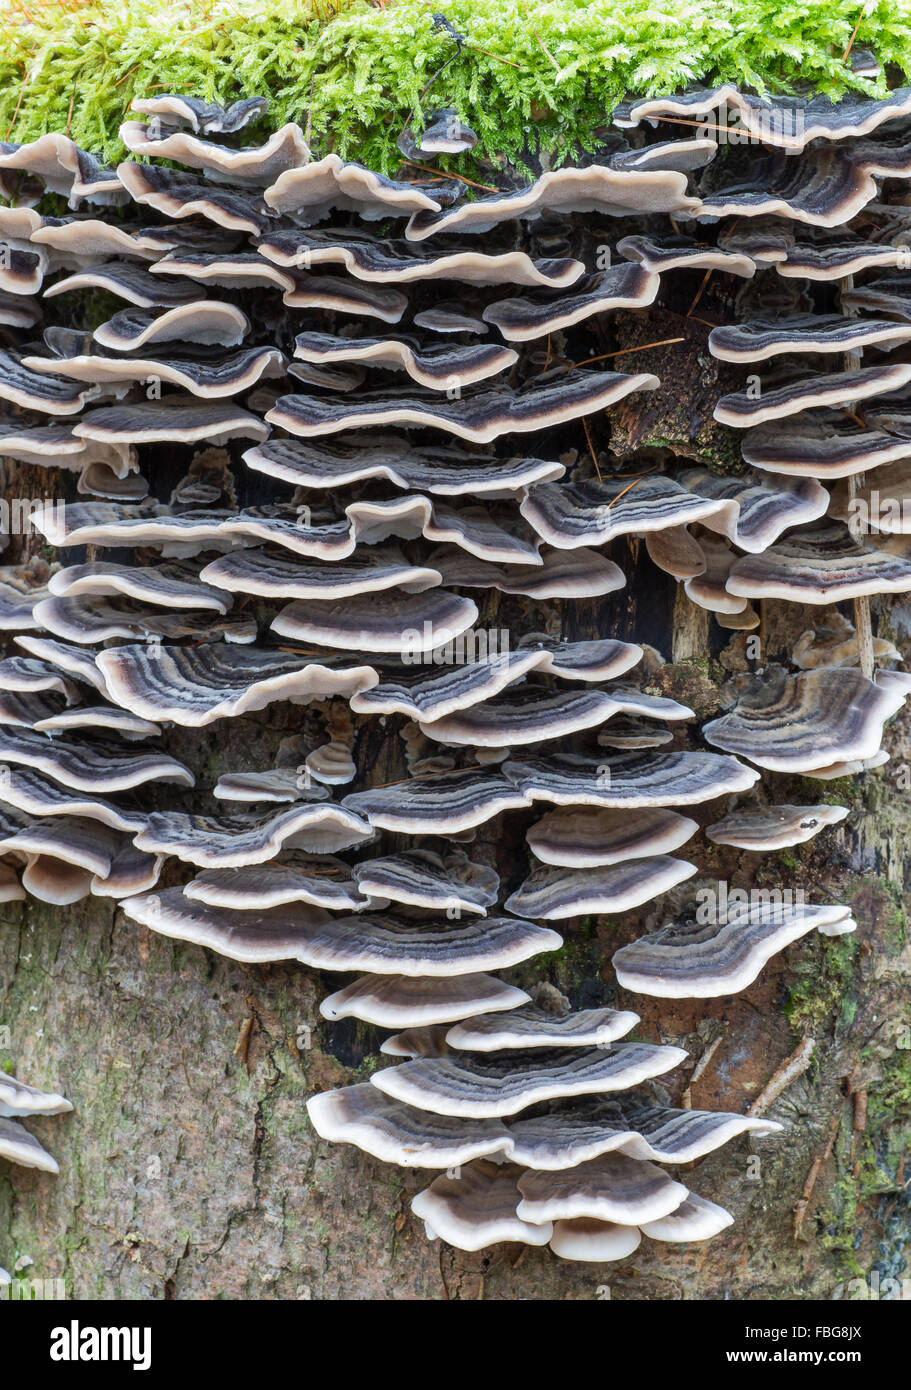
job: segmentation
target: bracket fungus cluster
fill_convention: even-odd
[[[468,1251],[510,1239],[584,1261],[622,1260],[642,1241],[703,1241],[733,1218],[669,1173],[740,1136],[774,1133],[774,1121],[668,1105],[653,1085],[685,1060],[680,1048],[628,1040],[640,1017],[627,1008],[554,1006],[533,987],[533,966],[585,917],[622,918],[669,893],[671,919],[612,955],[619,987],[654,999],[727,997],[749,986],[772,955],[809,932],[853,929],[841,904],[755,905],[706,924],[685,906],[699,863],[676,856],[706,822],[708,841],[756,854],[798,844],[845,818],[844,807],[776,800],[776,776],[827,779],[878,765],[884,728],[911,691],[889,642],[874,642],[862,621],[870,595],[911,592],[911,559],[901,522],[857,530],[855,501],[873,510],[868,469],[903,500],[911,483],[911,280],[906,256],[910,91],[876,102],[778,104],[727,88],[624,104],[603,150],[525,183],[504,170],[486,197],[431,164],[474,147],[476,136],[445,110],[399,140],[409,174],[397,181],[308,146],[301,125],[288,124],[259,145],[243,143],[260,100],[227,109],[166,93],[137,102],[120,135],[133,157],[107,170],[60,133],[0,151],[0,234],[12,249],[0,272],[0,456],[41,471],[49,498],[33,517],[48,563],[17,555],[0,573],[0,621],[9,643],[0,667],[0,893],[63,905],[94,894],[118,899],[128,922],[252,965],[286,960],[337,976],[321,1014],[391,1030],[370,1081],[310,1097],[307,1110],[318,1134],[404,1167],[439,1171],[412,1204],[430,1234]],[[652,679],[664,659],[620,636],[627,578],[621,560],[736,632],[757,629],[767,601],[859,605],[856,627],[832,608],[797,646],[792,669],[753,659],[729,686],[726,712],[706,723]],[[689,452],[659,447],[676,360],[639,338],[658,308],[699,333],[685,300],[713,275],[730,315],[700,341],[718,429],[737,456],[723,472],[694,437]],[[182,758],[200,730],[255,714],[290,738],[204,785]],[[52,1168],[12,1116],[67,1102],[0,1081],[0,1155]],[[754,143],[747,157],[684,125],[727,104]]]
[[[59,1171],[57,1162],[38,1140],[21,1122],[23,1118],[42,1116],[55,1116],[72,1111],[73,1105],[62,1095],[45,1091],[20,1081],[8,1074],[0,1073],[0,1158],[14,1164],[54,1174]]]

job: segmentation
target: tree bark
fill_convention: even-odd
[[[353,1022],[326,1024],[317,1005],[339,981],[293,965],[251,969],[137,928],[108,900],[91,898],[63,910],[30,901],[0,906],[0,1064],[30,1083],[62,1090],[76,1105],[73,1115],[26,1122],[61,1164],[59,1177],[0,1166],[0,1264],[12,1272],[27,1257],[28,1278],[63,1279],[67,1296],[86,1298],[623,1299],[834,1298],[853,1277],[901,1277],[910,1216],[902,1153],[911,1133],[911,1016],[906,1005],[911,956],[905,933],[904,900],[911,869],[911,719],[906,712],[886,729],[892,762],[863,778],[822,783],[763,774],[772,800],[837,801],[853,808],[849,821],[803,846],[763,856],[720,848],[698,835],[684,851],[704,879],[804,889],[812,902],[850,901],[860,924],[856,935],[830,940],[812,934],[772,960],[755,985],[736,997],[704,1001],[660,1001],[619,991],[609,961],[617,947],[667,918],[694,885],[622,917],[567,922],[564,950],[503,973],[525,988],[547,980],[579,1007],[611,1004],[643,1015],[633,1038],[683,1045],[690,1059],[653,1088],[663,1101],[744,1112],[808,1038],[815,1043],[811,1061],[765,1112],[788,1127],[778,1138],[736,1141],[684,1170],[689,1187],[731,1209],[735,1224],[711,1242],[680,1247],[650,1243],[618,1265],[566,1264],[547,1250],[508,1245],[471,1255],[428,1240],[408,1204],[433,1175],[381,1165],[356,1149],[320,1141],[307,1120],[304,1101],[315,1091],[368,1078],[380,1063],[378,1030]],[[676,746],[700,746],[699,723],[717,711],[721,684],[745,666],[745,635],[727,633],[692,606],[633,540],[610,549],[629,577],[620,593],[571,607],[485,594],[478,626],[559,631],[572,638],[608,635],[652,643],[665,658],[648,687],[691,704],[699,718],[676,735]],[[281,738],[305,730],[319,744],[324,710],[280,705],[200,730],[172,729],[165,743],[210,788],[221,771],[268,766]],[[359,778],[346,790],[407,777],[400,719],[357,720],[355,750]],[[498,868],[507,892],[528,872],[524,832],[539,811],[517,812],[480,829],[470,854]],[[764,615],[762,660],[784,659],[820,611],[769,602]],[[873,621],[911,657],[911,609],[878,600]],[[8,466],[5,496],[45,495],[49,474]],[[666,442],[670,431],[630,420],[626,425],[638,448]],[[703,408],[689,438],[703,441],[691,456],[712,454]],[[725,812],[724,798],[696,812],[703,827]],[[673,325],[654,316],[647,329],[656,339],[673,336]],[[179,793],[159,788],[157,805],[182,804]],[[40,537],[30,536],[17,543],[24,554],[40,551]],[[703,397],[712,403],[720,390],[712,380]],[[654,369],[643,351],[636,370]]]

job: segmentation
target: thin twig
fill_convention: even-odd
[[[716,124],[677,117],[671,117],[663,115],[659,118],[662,124],[667,123],[682,125],[705,130],[712,130],[724,133],[729,133],[729,127]]]
[[[599,482],[603,481],[593,443],[590,431],[586,417],[582,416],[581,420]]]
[[[707,285],[713,273],[713,268],[709,268],[706,272],[695,296],[687,312],[686,317],[690,318],[698,304]]]
[[[800,1239],[808,1207],[822,1166],[831,1156],[841,1119],[841,1113],[837,1112],[831,1128],[827,1145],[823,1153],[817,1155],[812,1164],[800,1198],[795,1206],[793,1216],[793,1232],[795,1241]]]
[[[485,185],[474,181],[466,177],[450,171],[444,171],[441,176],[445,179],[454,179],[478,189],[495,193],[502,191],[494,186]],[[401,160],[406,166],[427,171],[425,166],[409,160]]]
[[[495,60],[511,66],[520,71],[523,70],[520,64],[496,54],[467,41],[466,40],[465,46],[475,51],[483,54]]]
[[[457,46],[452,54],[430,77],[418,96],[416,104],[419,106],[432,85],[440,75],[454,60],[458,55],[460,51],[460,46]],[[412,122],[414,113],[413,111],[408,114],[402,130],[402,136],[410,129]]]
[[[844,51],[841,59],[842,63],[846,63],[859,31],[861,24],[866,16],[867,4],[863,5],[860,15]]]
[[[760,1117],[788,1086],[809,1068],[816,1045],[815,1040],[810,1037],[805,1037],[794,1053],[781,1064],[757,1098],[753,1102],[746,1112],[749,1117]]]
[[[722,1041],[722,1035],[719,1035],[703,1053],[693,1070],[686,1088],[683,1093],[681,1100],[681,1104],[684,1109],[692,1109],[691,1087],[697,1082],[705,1072]]]
[[[443,71],[459,56],[462,46],[468,47],[496,59],[497,55],[487,52],[487,50],[481,49],[465,40],[460,36],[455,49],[451,56],[432,74],[419,94],[417,101],[419,107],[430,88]],[[403,134],[410,128],[413,117],[412,111],[406,119],[403,129]],[[520,65],[507,59],[498,59],[507,63],[521,70]]]
[[[645,474],[641,474],[632,479],[630,483],[618,493],[616,497],[612,498],[607,504],[608,509],[628,493],[643,476],[648,476]]]
[[[701,323],[713,329],[721,325],[710,321],[706,320],[698,315],[692,313],[685,315],[671,309],[665,307],[664,312],[669,316],[678,318],[685,323]]]
[[[685,341],[683,336],[667,339],[627,348],[616,350],[576,362],[566,364],[560,369],[566,371],[601,361],[666,345],[674,344]],[[548,359],[550,340],[548,336]],[[548,369],[545,361],[544,372]]]
[[[125,82],[138,70],[139,63],[129,70],[114,84],[117,89]]]
[[[531,32],[542,51],[554,67],[555,71],[560,72],[560,68],[553,56],[549,51],[535,28],[531,23],[527,7],[526,0],[522,0],[522,8],[528,22]]]
[[[315,70],[312,75],[311,82],[310,96],[308,110],[305,134],[305,141],[309,152],[311,148],[312,124],[312,115],[315,84]]]
[[[26,88],[29,82],[29,74],[28,72],[21,86],[17,102],[10,125],[4,138],[8,140],[16,122]]]

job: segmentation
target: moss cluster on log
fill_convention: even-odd
[[[426,104],[454,107],[480,137],[474,164],[520,162],[532,150],[565,157],[578,146],[589,149],[622,97],[675,91],[691,83],[727,82],[764,91],[810,90],[835,98],[853,90],[879,96],[908,69],[911,18],[906,5],[880,0],[862,8],[855,0],[812,0],[784,9],[772,0],[722,0],[709,8],[688,0],[665,0],[659,10],[647,0],[591,0],[452,0],[438,7],[411,0],[374,5],[364,0],[260,0],[238,7],[228,0],[118,0],[77,4],[59,0],[29,9],[7,0],[0,8],[0,140],[25,142],[51,130],[67,131],[79,144],[114,159],[124,154],[117,132],[132,100],[167,90],[226,103],[251,95],[270,97],[270,110],[253,137],[290,120],[305,123],[321,144],[387,172],[401,161],[394,140],[408,115],[419,129]],[[844,54],[872,48],[883,72],[878,79],[859,76]]]

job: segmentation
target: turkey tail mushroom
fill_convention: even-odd
[[[667,1170],[781,1126],[757,1115],[687,1108],[682,1048],[628,1037],[678,1037],[653,1009],[636,1014],[594,963],[577,1009],[552,985],[555,955],[584,916],[615,918],[614,985],[641,998],[717,1000],[749,987],[772,956],[808,934],[854,931],[850,907],[766,895],[704,918],[687,906],[699,865],[673,856],[704,826],[718,872],[728,848],[754,855],[798,845],[847,820],[848,806],[801,804],[758,771],[827,780],[868,772],[885,761],[884,730],[911,692],[911,675],[893,668],[899,643],[838,618],[832,604],[911,591],[908,216],[910,89],[847,100],[759,97],[729,85],[625,102],[612,114],[618,130],[657,126],[655,138],[601,131],[590,154],[522,183],[453,109],[415,110],[398,137],[403,177],[394,179],[318,145],[295,121],[256,133],[265,98],[219,103],[163,90],[136,100],[119,133],[131,156],[112,171],[59,132],[0,150],[0,456],[48,480],[25,528],[3,513],[0,627],[12,639],[0,666],[0,901],[66,904],[109,897],[141,943],[147,930],[256,969],[326,971],[321,1019],[351,1030],[366,1079],[307,1098],[315,1134],[402,1167],[441,1170],[411,1204],[430,1235],[469,1252],[509,1239],[581,1262],[625,1260],[645,1242],[691,1242],[715,1237],[732,1218]],[[18,1118],[72,1107],[0,1073],[0,1157],[57,1171]],[[727,106],[753,148],[724,150],[697,128]],[[480,147],[495,188],[429,166]],[[828,609],[787,648],[781,603]],[[670,662],[649,643],[662,616],[675,628]],[[691,401],[685,383],[696,336],[706,349]],[[868,54],[848,70],[860,84],[878,65]]]

